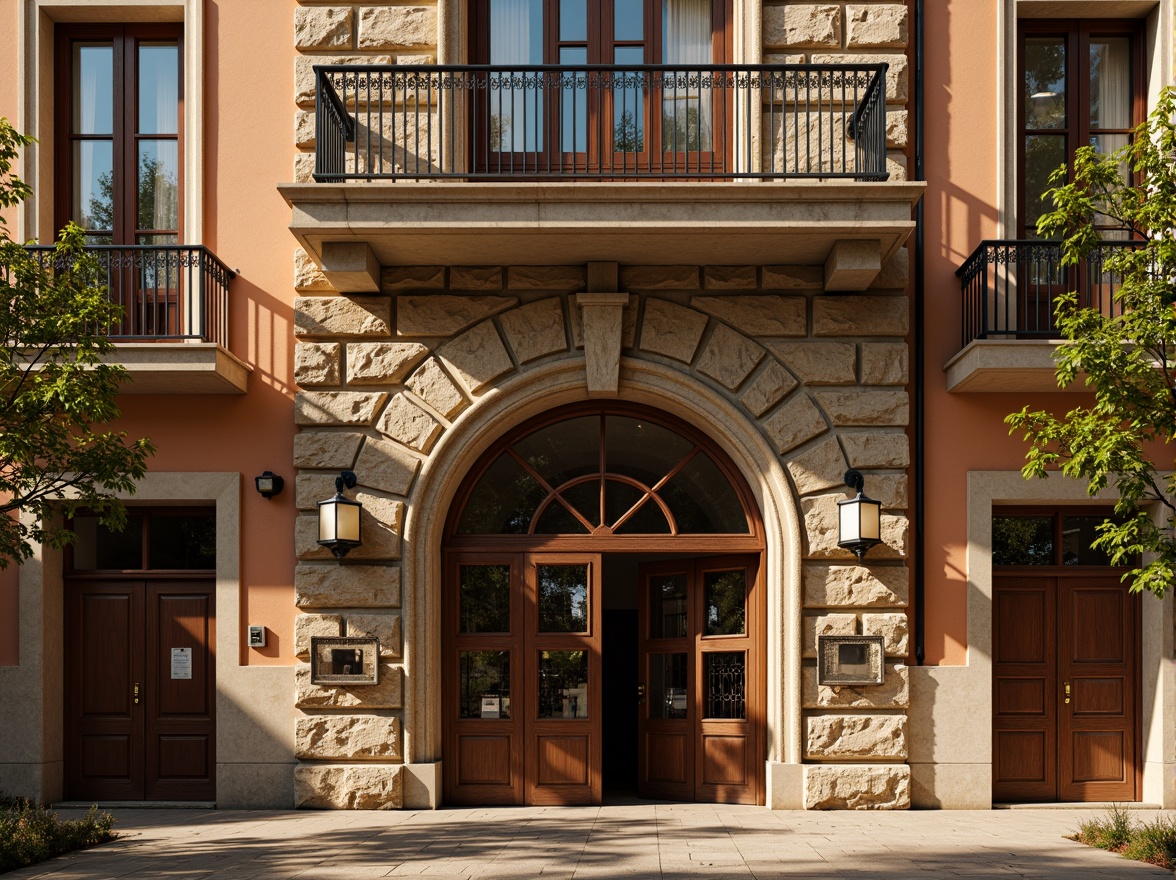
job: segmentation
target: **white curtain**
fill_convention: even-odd
[[[492,77],[489,104],[490,150],[508,152],[541,150],[542,106],[539,89],[511,89],[509,80],[502,76]],[[543,64],[542,30],[542,0],[490,0],[490,63],[496,65],[519,64]]]
[[[1126,129],[1131,127],[1131,89],[1130,48],[1128,38],[1112,38],[1092,39],[1090,48],[1091,74],[1091,93],[1092,103],[1097,101],[1097,119],[1092,119],[1092,129]],[[1103,152],[1110,152],[1127,142],[1126,135],[1104,135],[1099,137],[1099,149]]]
[[[712,122],[711,89],[686,85],[685,72],[681,75],[668,74],[663,81],[663,150],[668,151],[709,151],[712,147],[711,128]],[[712,61],[711,0],[663,0],[663,64],[709,65]]]

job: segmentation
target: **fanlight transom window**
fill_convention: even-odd
[[[751,534],[751,522],[742,499],[724,468],[698,442],[658,422],[636,415],[596,412],[544,425],[505,446],[478,476],[456,524],[458,535],[614,535]]]

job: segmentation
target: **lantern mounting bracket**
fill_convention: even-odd
[[[335,480],[336,491],[341,494],[345,488],[354,488],[357,483],[357,478],[354,472],[345,470],[340,472],[339,476]]]
[[[863,492],[864,486],[864,477],[861,472],[855,469],[851,469],[846,471],[844,478],[845,485],[859,494]]]

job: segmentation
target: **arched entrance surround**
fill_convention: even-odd
[[[546,410],[587,399],[583,361],[569,358],[524,369],[487,392],[442,435],[420,471],[404,526],[403,600],[406,630],[405,759],[412,769],[408,784],[424,786],[415,794],[406,790],[406,799],[439,802],[440,762],[444,761],[440,702],[442,545],[446,518],[470,467],[506,432]],[[764,531],[766,603],[766,803],[773,808],[800,808],[802,801],[800,726],[800,526],[783,464],[755,424],[731,403],[697,381],[666,365],[626,358],[622,360],[619,400],[652,406],[707,431],[739,471],[760,511]]]

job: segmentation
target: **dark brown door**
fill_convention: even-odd
[[[759,608],[758,559],[742,556],[674,562],[643,567],[640,576],[640,665],[645,700],[639,715],[639,792],[644,796],[697,801],[753,804],[763,802],[760,783],[762,694],[758,660],[763,651]]]
[[[453,803],[500,804],[599,804],[602,796],[600,567],[598,554],[454,554],[449,565],[450,600],[446,605],[443,683],[446,738],[445,799]]]
[[[213,583],[202,581],[78,581],[67,582],[66,635],[66,797],[73,799],[118,800],[215,800],[215,660],[213,652],[215,623]]]
[[[1118,581],[1117,576],[1051,577],[1025,575],[994,578],[993,701],[994,733],[993,737],[994,801],[1080,801],[1133,800],[1137,798],[1137,714],[1139,602]]]

